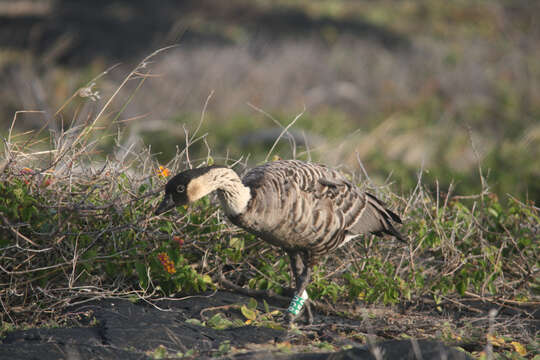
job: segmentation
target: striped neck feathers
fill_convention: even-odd
[[[218,190],[218,196],[222,206],[226,214],[232,216],[241,214],[246,208],[251,196],[250,189],[244,185],[238,175],[231,169],[224,167],[214,167],[200,176],[195,178],[190,181],[187,187],[187,196],[190,202],[195,201],[214,191]]]

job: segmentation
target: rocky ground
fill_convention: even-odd
[[[116,358],[127,359],[176,358],[184,356],[190,358],[272,359],[378,359],[381,353],[384,359],[465,359],[469,357],[461,351],[447,347],[440,342],[428,340],[387,340],[370,342],[377,337],[365,336],[367,331],[375,335],[392,330],[389,319],[380,319],[386,322],[384,329],[370,328],[379,326],[377,318],[372,322],[328,316],[316,315],[314,324],[310,326],[300,326],[297,330],[287,331],[261,326],[246,325],[219,330],[203,323],[214,314],[220,312],[227,318],[234,319],[239,305],[248,303],[249,297],[223,291],[203,296],[196,296],[178,300],[162,301],[158,303],[138,303],[117,299],[106,299],[89,302],[73,308],[70,312],[70,318],[76,319],[70,327],[40,328],[12,331],[0,343],[0,359],[19,359],[23,360],[38,359],[107,359]]]

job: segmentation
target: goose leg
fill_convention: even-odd
[[[295,288],[296,290],[294,295],[301,297],[305,292],[311,276],[311,268],[305,264],[308,264],[302,257],[300,253],[289,253],[290,261],[295,283]],[[305,314],[310,325],[313,321],[313,316],[310,304],[308,299],[304,302]],[[292,323],[297,315],[293,313],[289,310],[287,315],[287,319],[288,323]]]
[[[298,284],[300,274],[303,272],[304,268],[303,264],[302,259],[299,253],[289,253],[291,269],[292,269],[294,279],[294,283],[293,286],[295,290],[298,289],[299,283]]]
[[[308,266],[306,261],[304,261],[304,271],[300,274],[297,287],[297,294],[303,294],[306,290],[307,286],[310,282],[312,270],[310,266]],[[307,299],[304,306],[305,308],[305,313],[308,324],[313,324],[313,316],[309,299]]]

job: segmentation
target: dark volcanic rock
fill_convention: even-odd
[[[218,330],[208,327],[191,324],[184,320],[192,318],[199,318],[203,309],[215,309],[226,310],[232,304],[246,303],[248,298],[227,292],[218,292],[212,296],[197,296],[177,301],[159,302],[160,309],[147,304],[134,304],[125,300],[101,300],[72,309],[77,312],[91,312],[94,326],[66,328],[41,328],[9,332],[0,345],[0,359],[40,360],[57,359],[150,359],[152,352],[162,346],[171,356],[194,349],[199,358],[219,357],[218,349],[226,341],[233,347],[243,348],[251,344],[268,344],[267,348],[272,349],[275,342],[286,338],[286,332],[263,327],[247,326]],[[466,354],[434,341],[401,340],[380,342],[373,347],[366,346],[333,353],[307,353],[285,354],[272,350],[261,350],[232,355],[223,358],[236,360],[267,359],[376,359],[373,351],[379,351],[383,359],[467,359]]]
[[[227,357],[227,359],[234,360],[340,360],[416,360],[467,360],[472,358],[463,352],[450,348],[439,342],[434,341],[422,340],[416,342],[413,340],[392,340],[378,343],[372,347],[365,346],[342,351],[334,353],[301,353],[289,355],[280,355],[270,352],[253,352]]]
[[[69,344],[63,345],[53,342],[46,343],[27,343],[0,345],[0,359],[13,360],[55,360],[64,359],[68,360],[83,359],[121,359],[130,360],[147,359],[148,357],[142,354],[125,350],[113,348],[106,346],[93,346]]]
[[[378,359],[376,355],[377,351],[382,357],[382,359],[410,359],[437,360],[441,359],[454,360],[462,360],[471,359],[468,355],[458,350],[450,348],[439,342],[428,340],[391,340],[378,343],[371,346],[367,346],[360,348],[356,348],[334,354],[333,359],[339,360],[360,359],[373,360]]]

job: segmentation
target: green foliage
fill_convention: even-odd
[[[190,294],[194,293],[198,293],[214,287],[211,278],[207,275],[201,275],[188,262],[179,251],[170,250],[167,252],[158,252],[149,258],[149,268],[151,270],[147,272],[142,263],[136,264],[140,282],[142,287],[148,286],[148,272],[153,279],[165,295],[172,295],[178,293]],[[161,262],[159,258],[159,254],[167,254],[170,262],[169,268]]]
[[[278,310],[270,311],[269,307],[266,301],[263,300],[265,311],[263,312],[257,309],[257,301],[252,297],[248,303],[248,304],[241,305],[240,309],[242,314],[246,319],[244,323],[247,325],[262,326],[271,328],[277,330],[285,330],[282,324],[275,319],[276,316],[280,315],[281,312]]]
[[[48,288],[56,286],[61,288],[82,287],[95,284],[96,279],[106,283],[121,281],[125,289],[139,289],[150,292],[160,290],[162,294],[187,293],[196,293],[215,287],[209,275],[198,273],[196,264],[200,257],[192,252],[184,252],[175,239],[159,243],[152,241],[152,234],[146,231],[148,224],[140,221],[154,211],[149,198],[142,197],[130,202],[128,206],[117,206],[116,201],[120,200],[135,187],[135,194],[142,195],[151,187],[153,180],[138,183],[124,174],[114,177],[88,179],[98,186],[89,186],[85,183],[66,183],[51,175],[43,175],[40,171],[25,168],[8,174],[0,186],[0,212],[5,226],[0,229],[1,265],[0,281],[5,284],[11,283],[12,291],[19,292],[18,287],[27,284]],[[157,219],[152,222],[152,227],[170,235],[177,230],[170,222]],[[23,307],[34,303],[45,308],[50,305],[48,300],[37,301],[31,296],[40,296],[36,293],[26,298],[15,298]],[[202,236],[207,232],[216,231],[222,225],[213,220],[206,229],[198,225],[196,233]],[[170,267],[166,268],[158,258],[158,254],[166,254]],[[193,224],[202,223],[207,216],[192,215]],[[44,183],[43,179],[51,178],[52,182]]]
[[[236,324],[232,321],[228,319],[221,313],[217,313],[211,317],[206,323],[206,326],[210,327],[217,330],[223,330],[228,328],[237,326],[241,326],[242,324],[241,322]]]
[[[336,283],[330,279],[324,277],[322,272],[319,266],[315,266],[314,268],[312,280],[308,286],[308,294],[311,299],[318,299],[327,298],[331,300],[332,302],[336,302],[344,293],[344,287]]]
[[[269,327],[278,330],[285,330],[281,323],[275,319],[280,314],[279,310],[270,311],[268,304],[264,300],[264,312],[257,309],[257,302],[255,299],[251,298],[247,304],[233,304],[226,307],[228,311],[232,311],[232,313],[224,314],[226,313],[218,312],[214,313],[210,318],[207,318],[202,321],[198,319],[187,319],[186,322],[193,325],[210,327],[217,330],[221,330],[248,325]],[[238,317],[235,313],[236,313],[242,317]]]
[[[385,304],[391,304],[396,303],[400,300],[400,285],[404,285],[398,279],[394,278],[395,269],[393,264],[383,262],[379,259],[373,258],[367,258],[361,262],[362,271],[356,271],[352,273],[346,273],[342,276],[346,282],[350,299],[362,299],[369,303],[372,303],[381,301]]]
[[[47,214],[39,211],[37,207],[40,199],[33,195],[31,186],[26,179],[14,179],[14,182],[8,182],[0,183],[0,213],[8,219],[16,219],[26,225],[21,227],[17,231],[24,235],[29,235],[31,229],[44,229],[44,223],[47,218]],[[4,227],[3,229],[4,235],[0,239],[0,246],[7,246],[9,243],[9,237]]]
[[[250,288],[266,290],[271,290],[281,295],[284,286],[288,285],[290,282],[289,263],[287,258],[279,254],[269,252],[264,255],[264,257],[260,258],[256,266],[258,270],[255,275],[250,279],[248,284]]]

